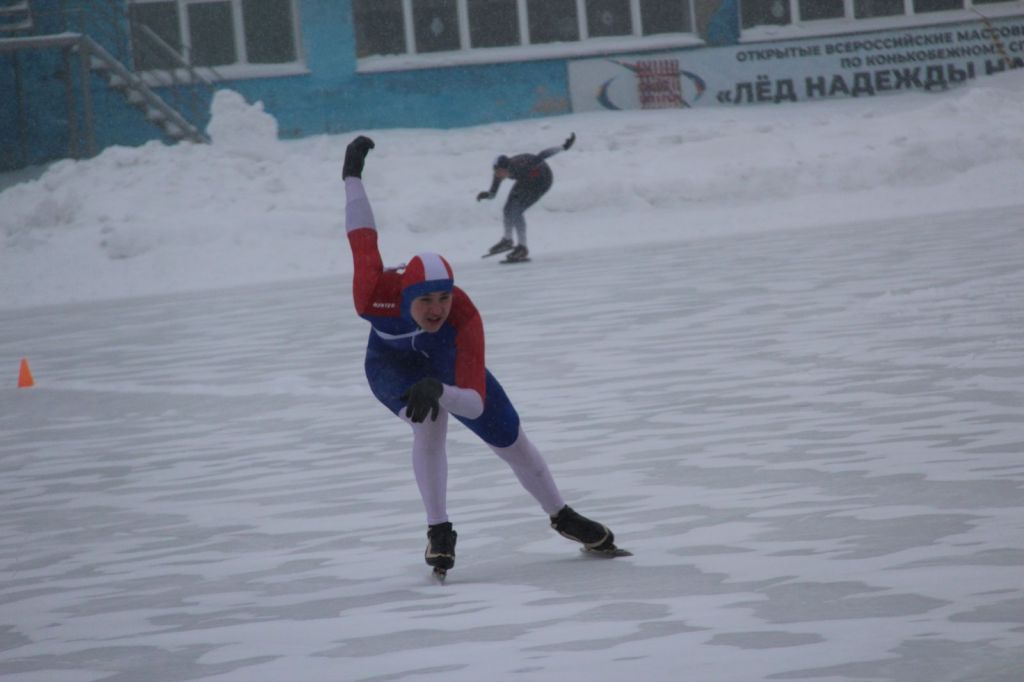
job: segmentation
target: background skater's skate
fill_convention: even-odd
[[[512,240],[508,238],[503,238],[489,249],[487,253],[483,254],[481,258],[487,258],[502,253],[513,250],[514,248],[514,244]]]
[[[520,244],[515,247],[501,263],[505,264],[529,262],[530,261],[528,248]]]
[[[588,554],[609,557],[632,556],[631,552],[617,547],[614,543],[614,534],[604,525],[580,515],[567,505],[551,518],[551,527],[564,537],[582,544],[581,551]]]

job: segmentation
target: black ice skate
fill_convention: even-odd
[[[428,526],[428,541],[425,552],[425,562],[433,567],[435,576],[443,580],[448,570],[454,566],[455,558],[455,549],[457,534],[453,529],[450,521]]]
[[[486,258],[501,253],[512,250],[514,246],[512,240],[508,238],[502,238],[501,240],[491,247],[487,253],[481,257]]]
[[[617,547],[614,543],[614,534],[604,525],[580,515],[566,504],[556,515],[551,517],[551,527],[564,537],[582,544],[584,552],[611,557],[632,555],[628,551]]]
[[[516,246],[502,262],[503,263],[519,263],[530,261],[528,247],[521,245]]]

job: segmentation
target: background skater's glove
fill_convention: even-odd
[[[562,147],[563,150],[568,150],[574,144],[576,137],[574,131],[566,140],[563,144]]]
[[[478,202],[483,200],[492,198],[490,192],[486,191],[482,191],[477,195],[476,199]]]
[[[371,139],[365,136],[359,136],[347,145],[342,174],[343,179],[350,177],[354,177],[361,178],[365,159],[370,149],[374,149],[375,145]]]
[[[431,421],[436,421],[439,413],[439,399],[443,392],[443,385],[437,379],[427,377],[413,384],[399,399],[407,403],[406,415],[415,423],[422,423],[430,413]]]

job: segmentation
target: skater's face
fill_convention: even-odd
[[[452,296],[450,291],[436,291],[413,299],[410,308],[410,313],[413,319],[420,328],[429,333],[437,332],[449,316],[452,304]]]
[[[494,171],[494,175],[500,178],[505,179],[509,178],[509,173],[508,169],[504,168],[496,168]]]

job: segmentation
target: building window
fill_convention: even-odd
[[[353,0],[353,11],[357,56],[402,54],[406,52],[403,5],[402,0]]]
[[[800,18],[805,21],[827,19],[843,18],[845,13],[844,0],[799,0],[798,5]]]
[[[133,4],[129,6],[130,17],[133,23],[146,26],[172,48],[178,48],[182,45],[180,24],[177,6],[172,2],[161,2],[157,3]],[[144,36],[133,32],[132,38],[135,67],[139,71],[175,68],[178,64],[172,57],[145,40]]]
[[[963,9],[964,5],[964,0],[913,0],[914,13],[924,13],[940,11],[947,11]]]
[[[242,14],[245,37],[246,53],[250,63],[269,64],[287,63],[296,61],[297,56],[294,17],[290,3],[277,0],[242,0]]]
[[[783,25],[824,20],[861,19],[905,15],[926,15],[937,12],[960,11],[983,5],[1009,4],[1017,0],[741,0],[741,21],[743,28],[770,25]]]
[[[470,47],[477,48],[512,46],[520,43],[520,36],[517,6],[517,0],[478,0],[468,4],[469,29],[470,33]]]
[[[179,52],[186,61],[194,66],[218,67],[230,65],[255,65],[292,63],[298,61],[295,13],[295,0],[129,0],[128,10],[132,23],[146,26],[170,47]],[[155,46],[144,32],[135,31],[131,37],[136,70],[171,69],[180,66],[176,60]]]
[[[792,23],[789,0],[743,0],[741,7],[742,27],[747,28],[763,25],[784,25]]]
[[[537,44],[556,42],[569,42],[579,40],[579,26],[576,0],[527,0],[526,10],[527,10],[530,39],[530,43]]]
[[[896,16],[905,14],[904,0],[855,0],[854,9],[854,17],[858,19],[867,18],[891,16]]]
[[[640,38],[647,36],[674,34],[691,35],[694,26],[692,0],[352,0],[357,57],[419,54],[579,42],[607,37]]]
[[[671,33],[688,33],[692,32],[691,16],[689,4],[684,2],[666,2],[662,0],[640,0],[642,35],[649,35]]]
[[[211,3],[191,4],[186,6],[188,33],[190,40],[191,64],[198,66],[221,66],[236,62],[237,49],[234,38],[232,8],[229,2],[209,2]]]
[[[456,0],[413,0],[413,23],[417,53],[424,53],[456,50],[460,49],[460,40]]]
[[[592,37],[615,36],[627,36],[633,34],[630,4],[628,0],[587,0],[586,4],[587,24],[588,35]]]

